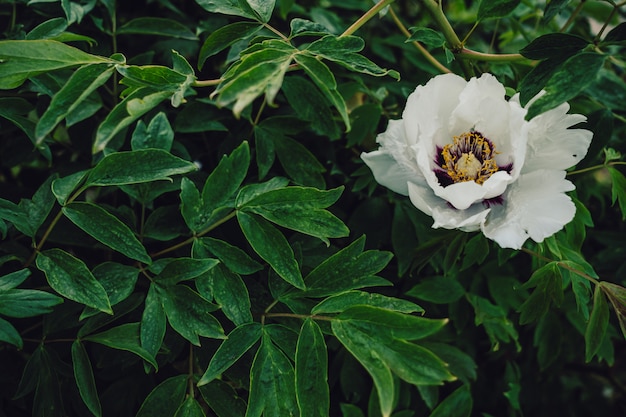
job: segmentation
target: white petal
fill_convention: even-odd
[[[577,114],[566,114],[570,107],[566,102],[559,106],[533,118],[530,122],[528,141],[528,150],[525,163],[522,172],[528,172],[540,169],[552,169],[563,170],[575,165],[583,159],[591,142],[592,132],[584,129],[567,129],[571,126],[585,121],[587,117]]]
[[[565,193],[574,189],[573,184],[565,179],[565,171],[541,170],[526,174],[522,174],[515,183],[511,184],[504,195],[504,206],[495,206],[482,228],[484,235],[495,241],[502,247],[520,249],[528,236],[538,243],[562,229],[564,225],[573,219],[575,212],[575,205]]]
[[[391,155],[384,150],[378,150],[367,153],[362,153],[361,157],[371,170],[377,182],[397,193],[404,195],[408,195],[407,182],[415,179],[416,173],[407,169],[403,164],[399,164]]]
[[[445,201],[434,195],[431,189],[426,186],[422,186],[412,183],[408,184],[410,200],[416,207],[425,213],[432,216],[434,220],[432,228],[460,229],[466,231],[477,231],[491,209],[486,209],[481,205],[476,205],[466,210],[458,210],[453,208]]]
[[[466,209],[475,203],[481,202],[485,199],[493,198],[503,194],[511,178],[509,174],[504,171],[495,172],[487,181],[481,185],[473,181],[467,181],[453,184],[443,188],[439,185],[432,187],[436,195],[444,199],[451,204],[457,209],[462,210]]]

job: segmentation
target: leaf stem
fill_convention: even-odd
[[[284,317],[304,319],[310,318],[316,320],[328,321],[332,321],[334,319],[333,317],[313,315],[308,315],[289,313],[266,313],[262,316],[267,317]]]
[[[381,0],[376,4],[356,21],[338,37],[350,36],[371,19],[385,7],[393,2],[395,0]]]
[[[519,54],[498,54],[484,53],[472,50],[466,48],[462,48],[462,50],[457,53],[458,57],[463,59],[490,62],[503,62],[526,61],[531,61]]]
[[[429,62],[438,69],[441,73],[451,73],[452,71],[441,63],[433,56],[429,52],[422,44],[416,41],[411,42]],[[411,34],[401,21],[391,6],[389,9],[389,13],[396,25],[404,35],[408,38],[412,35]]]
[[[283,34],[272,26],[267,23],[263,23],[263,26],[269,30],[276,34],[282,39],[288,42],[289,41],[288,37]]]
[[[463,44],[447,19],[443,11],[441,2],[437,2],[436,0],[422,0],[422,3],[426,8],[439,27],[447,41],[450,50],[456,55],[463,51]],[[469,78],[475,75],[473,69],[466,60],[460,60],[459,63],[466,77]]]
[[[613,161],[615,162],[610,162],[605,164],[601,164],[581,169],[568,172],[567,174],[568,176],[581,174],[584,173],[616,165],[626,165],[626,162],[620,161]]]
[[[193,88],[194,87],[209,87],[218,85],[224,80],[221,78],[217,79],[207,80],[197,80],[192,83]]]
[[[576,18],[581,11],[583,7],[585,0],[581,0],[580,2],[572,13],[569,18],[559,31],[561,32],[565,32],[569,26],[573,23]]]
[[[599,285],[599,280],[577,269],[570,266],[563,262],[556,261],[558,266],[571,272],[591,282],[596,285]],[[549,262],[553,262],[555,261],[538,253],[526,248],[522,248],[521,250],[544,261]]]

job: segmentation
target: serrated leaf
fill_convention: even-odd
[[[312,319],[308,318],[304,322],[301,328],[296,349],[295,364],[295,390],[298,407],[302,416],[325,417],[329,415],[330,402],[327,370],[328,366],[328,358],[327,349],[321,329]]]
[[[175,415],[176,411],[183,402],[187,386],[188,375],[178,375],[167,379],[154,388],[145,399],[135,417],[171,417]]]
[[[551,76],[545,86],[546,93],[537,99],[529,108],[526,118],[528,120],[569,100],[575,97],[585,89],[590,84],[595,80],[599,71],[603,67],[606,56],[595,53],[587,53],[583,52],[575,55],[566,60]]]
[[[69,299],[89,306],[112,315],[111,305],[105,290],[92,274],[83,262],[64,251],[60,249],[55,248],[38,253],[36,260],[37,267],[45,273],[48,282],[52,288],[61,295]]]
[[[250,394],[245,417],[276,416],[283,416],[294,415],[297,407],[295,395],[294,372],[293,366],[285,354],[274,345],[267,334],[263,334],[261,346],[254,359],[250,373]]]
[[[93,91],[105,83],[111,76],[116,69],[110,64],[90,64],[81,67],[75,71],[62,88],[55,94],[46,110],[39,120],[37,124],[35,132],[37,143],[41,143],[46,136],[51,132],[61,120],[80,107]]]
[[[609,309],[606,297],[602,290],[602,286],[598,284],[594,290],[593,305],[589,321],[585,330],[585,356],[586,362],[590,362],[600,348],[605,336],[609,320]]]
[[[207,58],[209,58],[242,39],[248,38],[263,28],[263,26],[255,22],[236,22],[231,24],[220,27],[209,35],[201,47],[198,59],[198,65],[200,70],[201,70]]]
[[[165,289],[157,287],[162,304],[169,323],[173,329],[190,342],[196,346],[200,346],[199,336],[221,339],[225,337],[221,324],[211,313],[219,308],[203,298],[189,287],[182,285],[176,285]]]
[[[578,36],[565,33],[552,33],[540,36],[519,51],[525,58],[540,60],[554,58],[557,56],[562,60],[580,51],[590,44],[588,41]]]
[[[237,216],[240,227],[251,246],[260,257],[269,263],[272,268],[277,272],[279,276],[292,285],[300,289],[304,289],[305,285],[298,265],[295,259],[293,251],[283,234],[266,220],[259,216],[238,211]]]
[[[104,345],[114,349],[122,350],[131,352],[135,354],[148,362],[156,368],[158,366],[153,356],[140,345],[139,335],[140,335],[140,323],[127,323],[96,334],[89,335],[83,338],[83,341],[90,341]]]
[[[129,21],[117,29],[116,34],[134,34],[153,35],[164,36],[189,40],[197,40],[197,36],[185,25],[177,21],[172,19],[152,17],[140,17]]]
[[[490,18],[498,18],[506,16],[510,13],[520,4],[520,0],[481,0],[479,5],[477,17],[478,21]]]
[[[262,326],[258,323],[246,323],[237,327],[229,333],[227,338],[225,339],[212,357],[207,369],[197,384],[199,386],[205,385],[218,377],[231,366],[261,338],[262,332]]]
[[[85,186],[110,186],[143,183],[161,180],[171,180],[170,176],[187,173],[197,170],[197,166],[192,163],[177,157],[161,149],[147,149],[141,150],[112,153],[103,158],[90,172]]]
[[[75,340],[72,344],[71,348],[71,352],[74,376],[80,395],[84,403],[94,416],[99,417],[102,415],[101,406],[90,360],[84,346],[79,340]]]
[[[115,62],[105,58],[89,54],[78,49],[53,40],[5,40],[0,42],[0,89],[12,89],[18,87],[27,79],[39,74],[64,68],[88,64],[111,63]]]
[[[64,215],[77,226],[95,239],[112,249],[131,258],[147,264],[151,264],[152,260],[141,243],[127,225],[101,207],[94,204],[81,202],[75,202],[65,206],[62,209]]]

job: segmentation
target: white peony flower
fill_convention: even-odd
[[[579,162],[586,154],[593,134],[589,130],[568,128],[587,119],[584,115],[568,114],[569,105],[565,103],[528,121],[524,120],[527,110],[520,105],[518,94],[506,101],[504,86],[490,73],[467,81],[453,73],[435,77],[409,95],[402,119],[390,121],[387,130],[377,137],[380,149],[360,155],[380,184],[402,195],[407,195],[416,207],[434,218],[433,228],[459,229],[465,231],[481,230],[485,236],[497,242],[501,247],[519,249],[529,237],[538,243],[557,232],[575,216],[575,205],[565,193],[576,188],[565,177],[565,170]]]

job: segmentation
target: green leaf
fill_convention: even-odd
[[[552,33],[540,36],[519,51],[525,58],[540,60],[553,58],[557,56],[562,60],[580,51],[589,45],[588,41],[578,36],[565,33]]]
[[[19,333],[11,323],[1,318],[0,319],[0,341],[9,343],[15,346],[21,350],[23,347],[23,341]]]
[[[520,4],[520,0],[481,0],[478,10],[477,19],[479,21],[490,18],[498,18],[503,17],[509,14]]]
[[[175,413],[174,417],[205,417],[204,411],[198,402],[192,397],[188,397],[181,405]]]
[[[414,303],[409,301],[391,297],[380,294],[353,290],[355,291],[348,291],[335,295],[330,296],[319,303],[311,310],[311,314],[341,313],[349,308],[359,305],[371,306],[404,313],[415,313],[413,312],[423,313],[424,309]]]
[[[37,141],[35,135],[35,123],[27,115],[32,111],[34,111],[34,107],[27,101],[21,98],[15,97],[2,97],[0,100],[0,117],[7,119],[11,122],[26,134],[34,145]],[[49,148],[44,144],[40,144],[36,147],[43,153],[47,153],[47,157],[49,160]]]
[[[304,54],[299,54],[295,56],[296,62],[300,65],[326,98],[330,101],[340,114],[346,127],[346,131],[349,131],[351,126],[347,106],[343,98],[337,89],[337,84],[333,74],[329,68],[323,63],[312,56]]]
[[[12,272],[1,277],[0,278],[0,293],[15,288],[25,281],[29,277],[32,272],[28,269],[25,268],[20,270]]]
[[[444,276],[435,276],[420,279],[420,282],[407,291],[406,295],[427,301],[439,304],[447,304],[452,303],[460,299],[465,294],[465,290],[455,278]]]
[[[245,0],[248,4],[254,11],[257,15],[261,22],[266,23],[270,20],[275,4],[276,0]]]
[[[166,330],[166,315],[156,288],[154,283],[151,283],[144,303],[144,308],[140,324],[140,344],[152,357],[156,357],[161,347]]]
[[[545,86],[546,93],[535,101],[529,108],[526,118],[528,120],[569,100],[575,97],[594,81],[603,65],[606,56],[595,53],[579,53],[566,60],[551,76]]]
[[[256,22],[236,22],[221,27],[211,33],[207,38],[201,47],[198,59],[198,65],[200,70],[201,70],[207,58],[208,58],[218,53],[242,39],[245,39],[251,36],[263,28],[263,26]]]
[[[107,330],[103,332],[86,336],[82,341],[89,341],[107,346],[114,349],[128,351],[137,355],[157,368],[157,363],[152,355],[140,345],[140,323],[127,323]]]
[[[86,181],[86,186],[107,186],[133,184],[164,180],[171,180],[169,176],[191,172],[197,170],[196,165],[175,156],[166,151],[159,149],[146,149],[141,150],[112,153],[103,158],[91,171]]]
[[[196,0],[197,4],[210,13],[218,13],[243,17],[250,19],[256,19],[257,17],[254,12],[254,11],[246,1],[234,0]]]
[[[201,275],[206,273],[215,267],[219,262],[218,260],[209,258],[203,259],[184,258],[180,257],[173,260],[167,264],[161,272],[153,278],[153,281],[161,286],[165,287],[174,285],[179,282],[193,279]]]
[[[434,48],[443,47],[446,41],[444,36],[440,33],[432,29],[428,28],[420,27],[415,28],[409,28],[413,31],[411,35],[405,42],[417,41]]]
[[[275,416],[283,416],[294,415],[298,407],[295,396],[294,369],[285,354],[274,345],[267,334],[263,334],[261,346],[254,359],[250,373],[250,393],[246,417]]]
[[[327,349],[321,329],[312,319],[307,318],[301,328],[296,349],[295,368],[295,379],[296,397],[301,416],[313,416],[325,417],[329,415],[330,402],[327,370],[328,364]]]
[[[325,180],[321,174],[327,170],[324,167],[307,148],[298,142],[284,135],[278,135],[273,138],[273,146],[281,164],[284,170],[296,184],[318,188],[325,188]]]
[[[54,96],[48,107],[37,124],[35,132],[37,143],[41,143],[46,136],[51,132],[61,120],[84,104],[84,102],[96,89],[104,84],[111,76],[116,69],[110,64],[104,64],[89,64],[81,67],[75,71],[65,84]]]
[[[218,379],[214,379],[210,383],[198,387],[202,397],[208,405],[215,413],[219,417],[241,417],[245,415],[246,407],[246,403],[237,393],[230,383]]]
[[[271,43],[267,47],[242,56],[242,60],[231,70],[224,75],[225,80],[219,85],[214,94],[217,94],[217,106],[226,106],[234,102],[233,111],[235,117],[239,118],[243,110],[259,96],[264,93],[268,104],[273,105],[275,97],[280,89],[284,75],[289,67],[296,50],[281,41],[273,40],[288,46],[288,49],[277,49],[282,47],[276,44],[277,48],[273,48]]]
[[[195,240],[193,246],[192,251],[194,258],[205,258],[213,256],[217,258],[232,272],[243,275],[250,275],[263,269],[262,265],[253,259],[243,250],[224,241],[218,239],[207,237],[203,237]]]
[[[298,265],[295,259],[293,251],[283,234],[260,216],[238,211],[237,216],[240,227],[249,243],[258,255],[263,259],[268,262],[281,278],[297,288],[304,289],[305,285]]]
[[[65,177],[56,179],[52,182],[51,187],[52,192],[55,196],[58,202],[63,206],[65,205],[71,194],[76,188],[80,185],[87,175],[89,171],[79,171]]]
[[[176,20],[163,18],[149,17],[139,17],[131,20],[117,29],[116,34],[133,34],[154,35],[171,37],[189,40],[197,40],[197,36],[185,25]]]
[[[621,172],[614,168],[608,166],[608,170],[611,178],[612,184],[611,189],[611,193],[612,205],[617,201],[619,204],[620,210],[622,214],[622,220],[626,220],[626,178]]]
[[[327,207],[336,201],[343,191],[343,187],[327,191],[318,190],[313,188],[295,187],[287,187],[267,192],[248,202],[238,209],[243,211],[257,214],[272,222],[284,227],[319,238],[328,245],[328,237],[335,238],[348,236],[349,231],[342,221],[323,208]]]
[[[603,291],[601,285],[596,285],[594,292],[593,305],[589,321],[585,330],[585,356],[586,362],[590,362],[600,348],[605,337],[609,320],[609,309],[606,297]]]
[[[71,352],[74,376],[81,397],[84,403],[94,416],[100,417],[102,414],[101,406],[90,360],[84,346],[79,340],[75,340],[72,344],[71,348]]]
[[[115,62],[105,58],[89,54],[70,46],[51,40],[6,40],[0,42],[0,89],[11,89],[19,87],[25,80],[39,74],[64,68],[88,64],[111,63]]]
[[[187,286],[181,285],[177,285],[163,289],[157,286],[165,313],[170,324],[173,329],[190,342],[196,346],[200,346],[199,336],[214,338],[219,339],[224,338],[224,332],[218,320],[210,314],[218,308]]]
[[[174,416],[177,410],[183,402],[188,384],[188,375],[178,375],[167,379],[155,387],[145,399],[135,417],[170,417]]]
[[[469,417],[472,411],[473,401],[470,391],[469,385],[463,385],[443,400],[430,415],[430,417]]]
[[[345,291],[369,286],[388,285],[387,280],[373,276],[384,268],[392,258],[392,254],[388,252],[373,250],[363,252],[365,241],[364,235],[345,248],[325,260],[309,273],[305,279],[307,290],[303,292],[293,292],[285,295],[288,297],[323,297],[336,294]]]
[[[97,153],[104,150],[113,137],[140,117],[168,98],[172,97],[173,93],[171,90],[160,90],[153,87],[144,86],[137,88],[129,94],[109,112],[97,129],[95,140],[92,147],[92,153]]]
[[[0,218],[11,222],[17,230],[28,236],[34,236],[36,232],[31,225],[23,207],[21,207],[14,203],[0,198]]]
[[[52,307],[63,302],[62,298],[41,290],[19,289],[11,289],[0,292],[0,314],[10,317],[22,318],[26,317],[30,317],[47,314],[53,311]]]
[[[536,321],[541,317],[547,313],[552,302],[558,307],[563,299],[563,282],[561,272],[556,262],[552,262],[535,271],[529,280],[523,287],[528,288],[532,286],[537,286],[528,299],[524,302],[520,308],[520,324],[527,324]]]
[[[250,153],[248,141],[244,141],[228,156],[224,155],[215,169],[209,176],[204,185],[202,192],[202,200],[204,204],[204,208],[207,212],[211,212],[233,196],[240,186],[245,178],[247,173],[250,161]]]
[[[604,39],[603,38],[602,44],[623,44],[624,41],[626,41],[626,22],[622,22],[608,32]]]
[[[258,323],[245,323],[235,328],[222,343],[211,359],[207,369],[196,385],[202,386],[212,381],[220,376],[225,371],[229,368],[261,338],[262,332],[262,326]]]
[[[171,150],[174,137],[174,132],[165,113],[160,112],[153,117],[148,126],[147,126],[141,121],[138,122],[131,139],[131,146],[132,150],[155,148],[158,149],[162,149],[169,152]]]
[[[222,310],[226,317],[236,325],[252,322],[251,306],[250,297],[247,288],[239,275],[231,271],[223,265],[220,264],[215,267],[196,280],[196,284],[201,294],[202,292],[201,286],[203,282],[207,284],[216,302],[220,305]]]
[[[626,288],[606,281],[603,281],[599,284],[607,296],[613,307],[617,315],[621,330],[626,339]]]
[[[25,216],[29,231],[32,231],[31,237],[34,237],[36,233],[47,217],[54,204],[55,199],[51,189],[51,185],[56,176],[50,176],[41,184],[31,199],[22,199],[18,205]],[[19,229],[18,225],[14,226]]]
[[[69,299],[89,306],[112,315],[111,305],[105,290],[92,274],[83,262],[64,251],[56,248],[37,253],[36,266],[45,273],[48,282],[52,288],[61,295]]]
[[[152,262],[150,257],[141,243],[130,228],[124,223],[99,206],[90,203],[76,202],[68,205],[62,208],[63,214],[77,226],[95,239],[112,249],[131,258],[147,264]]]
[[[522,349],[518,341],[518,333],[513,323],[508,318],[505,310],[501,306],[492,304],[489,300],[473,294],[468,294],[468,300],[473,306],[475,314],[474,322],[476,326],[483,325],[492,346],[492,350],[497,351],[500,346],[500,342],[506,342],[512,341],[516,343],[518,350]]]

